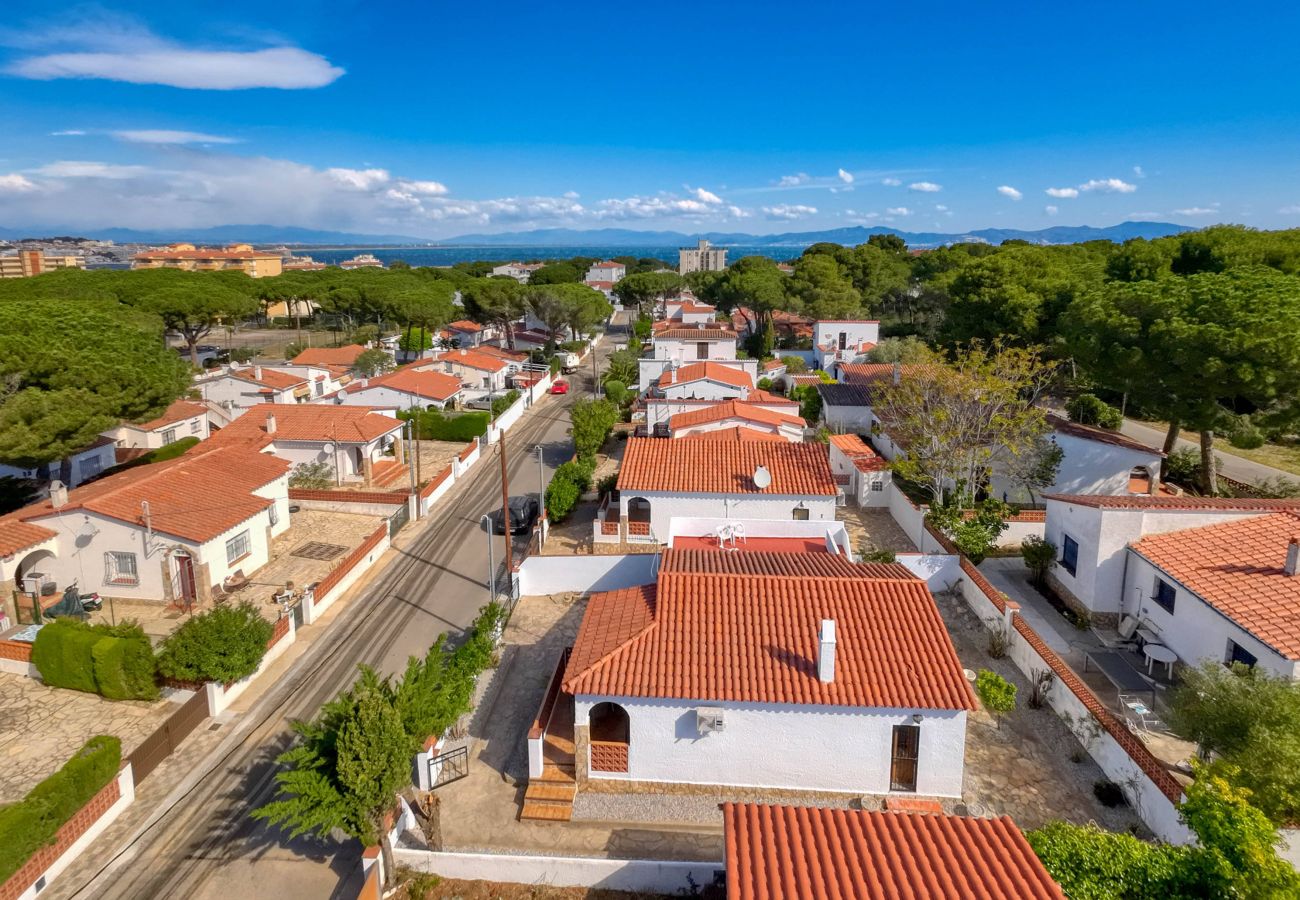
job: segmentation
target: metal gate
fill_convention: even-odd
[[[303,599],[299,598],[298,601],[289,607],[289,612],[292,616],[293,620],[293,625],[295,629],[300,628],[304,625],[304,618],[305,616]]]
[[[428,765],[431,790],[468,776],[468,749],[465,745],[430,758]]]
[[[390,540],[409,520],[409,504],[404,503],[388,518],[389,534]]]
[[[164,761],[195,728],[208,718],[207,692],[201,688],[167,719],[127,757],[132,766],[134,785],[139,785],[156,767]]]

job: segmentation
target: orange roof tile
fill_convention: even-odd
[[[739,402],[732,400],[718,403],[704,408],[679,413],[670,417],[670,428],[673,430],[735,418],[745,421],[777,427],[783,425],[795,426],[801,428],[806,427],[806,421],[800,417],[776,412],[751,403]]]
[[[465,332],[475,333],[484,330],[480,324],[467,320],[459,320],[454,322],[449,323],[446,327],[455,330]]]
[[[459,349],[445,351],[435,359],[432,363],[451,363],[479,370],[494,372],[507,368],[507,364],[504,360],[477,350]]]
[[[679,325],[656,333],[655,337],[675,340],[696,341],[736,340],[737,336],[734,331],[717,327],[699,327],[683,326]]]
[[[317,347],[305,349],[292,360],[295,365],[340,365],[350,367],[355,364],[357,357],[367,349],[363,345],[352,344],[336,348]]]
[[[786,363],[785,363],[779,359],[774,359],[772,360],[767,360],[762,362],[761,367],[764,372],[773,371],[777,369],[786,367]]]
[[[762,431],[742,426],[735,426],[726,428],[693,432],[684,436],[682,440],[696,440],[717,441],[785,443],[786,439],[775,433]]]
[[[1289,575],[1283,570],[1290,542],[1300,540],[1300,513],[1279,513],[1143,537],[1132,548],[1228,618],[1290,660],[1300,660],[1300,574]]]
[[[369,407],[316,404],[266,404],[253,407],[217,433],[211,440],[214,446],[223,446],[235,443],[250,443],[260,449],[276,440],[324,443],[367,443],[402,428],[401,420],[372,411]],[[276,427],[273,434],[267,430],[270,417],[275,419]]]
[[[769,391],[757,389],[748,392],[744,402],[764,404],[776,404],[793,406],[797,408],[799,405],[798,401],[792,399]]]
[[[1267,512],[1300,510],[1300,499],[1280,499],[1203,497],[1188,495],[1177,496],[1167,495],[1093,495],[1045,494],[1044,499],[1095,508],[1129,510],[1162,509],[1190,511],[1197,510],[1226,510]]]
[[[277,391],[291,389],[308,383],[305,377],[300,376],[262,366],[252,366],[243,368],[230,370],[230,376],[251,383],[261,385],[266,388]]]
[[[936,814],[723,803],[728,900],[973,900],[1065,900],[1065,896],[1010,817],[982,818]]]
[[[925,582],[914,577],[874,577],[879,573],[828,553],[720,553],[714,550],[664,550],[655,592],[620,591],[591,595],[563,687],[570,694],[889,708],[966,710],[974,708],[974,696]],[[833,682],[820,682],[816,669],[819,622],[828,618],[837,621],[836,673]]]
[[[168,406],[160,417],[140,424],[130,423],[124,423],[129,427],[142,431],[153,431],[171,424],[201,415],[206,414],[207,408],[200,403],[182,399],[178,399]]]
[[[386,387],[393,390],[444,403],[462,391],[461,381],[455,376],[425,368],[402,367],[385,375],[370,378],[365,385],[357,385],[352,388],[353,393],[359,392],[371,387]]]
[[[1057,415],[1050,414],[1046,417],[1053,431],[1087,440],[1105,443],[1141,452],[1154,454],[1161,457],[1166,456],[1163,452],[1118,432],[1073,422]]]
[[[839,434],[830,436],[830,443],[841,451],[859,471],[867,472],[883,470],[889,468],[889,462],[880,456],[858,434]]]
[[[273,503],[252,492],[285,475],[291,466],[288,462],[244,446],[215,446],[170,460],[109,475],[70,491],[67,504],[56,512],[47,500],[19,511],[15,516],[26,521],[42,521],[59,514],[82,509],[135,525],[144,524],[142,503],[148,502],[151,527],[156,531],[202,544],[243,523]]]
[[[0,520],[0,557],[8,557],[58,535],[55,531],[22,520],[16,517],[7,517]]]
[[[663,387],[682,384],[699,380],[710,380],[737,387],[753,388],[753,381],[743,369],[720,362],[712,361],[689,363],[677,369],[667,368],[660,377],[659,386]]]
[[[622,490],[697,493],[797,495],[835,495],[837,491],[830,468],[826,446],[815,443],[796,443],[768,444],[682,441],[657,438],[629,438],[619,474],[618,488]],[[759,465],[765,466],[773,479],[768,489],[761,490],[753,483],[753,474]]]
[[[892,380],[895,363],[847,363],[838,365],[838,371],[842,374],[844,383],[855,384],[876,384]],[[924,372],[934,367],[926,364],[900,364],[899,369],[900,377],[906,377]]]
[[[513,351],[491,344],[484,343],[474,349],[479,352],[501,359],[516,362],[524,362],[529,358],[529,354],[518,351]]]

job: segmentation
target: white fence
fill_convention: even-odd
[[[726,869],[724,863],[616,859],[453,852],[438,852],[398,848],[395,852],[395,863],[420,871],[454,879],[481,880],[566,887],[586,887],[617,891],[690,895],[721,878]]]
[[[357,563],[322,595],[318,596],[313,592],[309,592],[303,601],[303,620],[306,625],[314,624],[334,602],[346,592],[383,554],[390,547],[390,535],[384,534],[374,548],[369,551],[364,558]]]
[[[914,505],[902,490],[891,482],[885,487],[888,494],[888,508],[895,521],[905,532],[913,545],[921,549],[925,539],[924,524],[924,510]]]
[[[606,591],[652,583],[656,579],[658,554],[635,554],[582,557],[568,556],[531,556],[518,566],[519,590],[521,596],[538,596],[556,593]]]
[[[490,426],[487,433],[488,444],[496,443],[500,438],[502,432],[507,431],[521,418],[525,410],[532,402],[529,396],[521,393],[518,399],[500,415],[496,419]]]
[[[781,538],[826,541],[829,551],[843,554],[851,558],[853,554],[847,531],[841,522],[826,520],[799,521],[787,519],[748,519],[712,517],[674,516],[670,520],[667,544],[670,548],[678,538],[703,537],[715,537],[720,526],[743,525],[744,535],[738,542],[751,538]]]
[[[958,556],[943,554],[898,553],[895,560],[906,567],[914,574],[926,581],[931,593],[938,593],[953,589],[963,577]]]

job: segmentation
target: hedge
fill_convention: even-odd
[[[250,603],[246,601],[236,606],[218,606],[208,612],[192,617],[164,641],[158,659],[158,666],[163,676],[185,682],[213,681],[225,684],[240,680],[255,672],[268,649],[274,626]]]
[[[403,419],[415,418],[418,423],[417,428],[419,438],[425,440],[438,440],[463,443],[476,439],[486,433],[490,417],[489,413],[485,411],[465,412],[450,416],[445,415],[435,410],[415,412],[415,414],[399,412],[399,417]]]
[[[156,665],[149,639],[138,625],[128,622],[118,626],[92,625],[69,618],[59,618],[41,628],[33,645],[32,660],[45,683],[51,686],[99,694],[111,700],[140,699],[156,699],[159,693],[155,679]]]
[[[91,738],[56,772],[39,783],[19,802],[0,809],[0,884],[8,879],[38,850],[53,843],[61,826],[66,822],[117,775],[121,764],[121,743],[116,737],[100,735]]]

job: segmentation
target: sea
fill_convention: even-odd
[[[370,254],[387,264],[399,259],[413,266],[447,267],[459,262],[484,261],[502,262],[563,259],[578,257],[605,259],[620,256],[661,259],[674,268],[677,263],[677,248],[658,246],[652,247],[591,245],[581,246],[344,246],[337,247],[303,246],[293,248],[294,256],[309,256],[320,263],[337,264],[360,254]],[[803,248],[792,246],[738,246],[726,246],[729,262],[751,255],[762,255],[781,261],[800,257]]]

